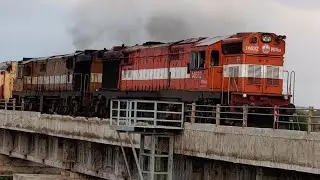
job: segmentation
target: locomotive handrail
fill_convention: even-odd
[[[290,80],[289,75],[290,77],[289,72],[290,71],[284,70],[284,78],[286,74],[287,75],[286,78],[287,76],[286,81],[287,81],[286,84],[286,94],[289,95],[289,78]]]
[[[227,104],[230,104],[230,88],[232,81],[233,83],[235,86],[237,92],[239,92],[238,85],[235,79],[236,78],[238,77],[235,76],[229,76],[228,79],[228,84],[227,99]],[[231,79],[232,77],[232,80]]]
[[[295,97],[295,87],[296,79],[296,75],[295,71],[291,71],[285,70],[284,73],[285,74],[287,75],[286,84],[286,95],[291,96],[292,96],[292,102],[294,105]],[[285,78],[285,75],[284,76]]]
[[[295,92],[295,88],[296,76],[295,71],[291,71],[290,74],[290,95],[292,95],[292,102],[294,105]],[[293,83],[292,80],[292,75],[293,77]],[[292,86],[292,82],[293,84],[293,89]]]

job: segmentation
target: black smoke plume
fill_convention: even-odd
[[[132,45],[151,40],[156,41],[173,41],[196,37],[225,35],[244,30],[247,24],[245,16],[240,15],[239,8],[232,5],[238,1],[231,0],[227,3],[222,3],[215,0],[200,0],[196,1],[180,0],[171,1],[167,0],[158,1],[142,0],[119,0],[115,1],[107,0],[78,0],[74,7],[72,17],[73,23],[69,29],[74,45],[77,49],[96,48],[110,47],[114,45],[125,44]]]

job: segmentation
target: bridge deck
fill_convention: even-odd
[[[175,136],[174,145],[174,153],[204,158],[265,167],[269,167],[320,174],[320,133],[316,132],[270,129],[243,127],[235,127],[210,124],[185,123],[184,130],[181,134]],[[14,111],[0,111],[0,127],[3,129],[8,129],[27,132],[46,134],[52,136],[62,137],[113,145],[120,145],[116,131],[110,124],[110,120],[88,119],[79,117],[75,118],[56,115],[42,115],[36,112]],[[131,147],[130,143],[126,134],[120,133],[121,138],[124,146]],[[140,135],[136,134],[132,135],[134,144],[136,148],[140,148]]]

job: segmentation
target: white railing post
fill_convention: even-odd
[[[131,114],[132,110],[132,105],[135,103],[133,101],[129,101],[129,125],[132,126],[133,126],[132,117],[132,112]]]
[[[156,128],[157,124],[157,107],[158,109],[157,104],[158,104],[156,100],[154,103],[154,128]]]
[[[7,105],[8,105],[6,100],[4,101],[5,105],[5,111],[7,111]]]
[[[117,120],[116,125],[119,126],[120,125],[119,120],[120,122],[120,107],[121,109],[120,102],[121,104],[120,100],[117,100],[118,104],[117,109],[117,118],[116,122]]]
[[[13,120],[14,119],[14,115],[16,112],[15,113],[16,107],[16,100],[15,97],[12,101],[12,110],[13,110],[11,114],[11,119]]]
[[[110,126],[113,126],[113,100],[110,100]]]
[[[248,105],[243,105],[243,121],[242,125],[243,127],[247,127],[248,113]]]
[[[4,101],[5,105],[5,119],[6,117],[5,121],[7,124],[8,120],[8,110],[6,109],[8,109],[7,105],[8,107],[7,101]]]
[[[183,128],[185,117],[185,105],[184,103],[180,106],[182,106],[181,110],[182,108],[181,115],[181,126],[179,127]]]
[[[130,105],[130,101],[128,100],[126,100],[126,113],[125,122],[126,127],[127,126],[131,125],[129,123],[129,117],[130,111],[129,113],[130,109],[129,107]]]
[[[13,102],[13,111],[17,110],[16,109],[16,99],[14,97]]]
[[[216,120],[216,126],[220,125],[220,117],[221,113],[220,115],[221,110],[221,106],[222,105],[218,104],[216,106],[216,116],[215,114]]]
[[[273,129],[279,129],[277,128],[278,124],[279,116],[278,106],[274,106],[274,111],[273,109],[274,113],[274,116]]]
[[[134,126],[136,126],[137,120],[137,110],[138,104],[137,100],[135,100],[134,105]]]
[[[314,108],[310,106],[308,110],[308,130],[307,128],[308,132],[308,133],[312,132],[312,122],[313,110]]]
[[[21,111],[24,111],[24,98],[22,98],[21,101]]]
[[[195,123],[196,115],[196,103],[192,103],[191,116],[190,121],[192,124]]]

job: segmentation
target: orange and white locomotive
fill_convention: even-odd
[[[117,89],[122,92],[129,92],[141,94],[139,98],[150,96],[156,98],[175,98],[184,101],[195,101],[199,100],[210,99],[217,103],[232,105],[245,105],[243,104],[262,106],[288,105],[290,101],[288,94],[283,95],[283,68],[285,48],[285,36],[281,36],[271,33],[240,33],[230,36],[225,36],[210,38],[200,38],[190,39],[172,43],[165,43],[149,42],[141,46],[125,47],[121,48],[116,51],[112,50],[105,52],[105,56],[104,63],[110,65],[108,69],[102,73],[104,77],[108,78],[113,77],[118,77],[119,81],[114,83],[112,88]],[[116,58],[111,55],[115,53],[119,55],[116,59],[120,60],[119,67],[118,65],[112,61]],[[101,87],[101,92],[107,96],[109,87]],[[120,68],[120,73],[115,74],[110,70],[114,68],[116,69]],[[115,68],[110,64],[115,64]]]

